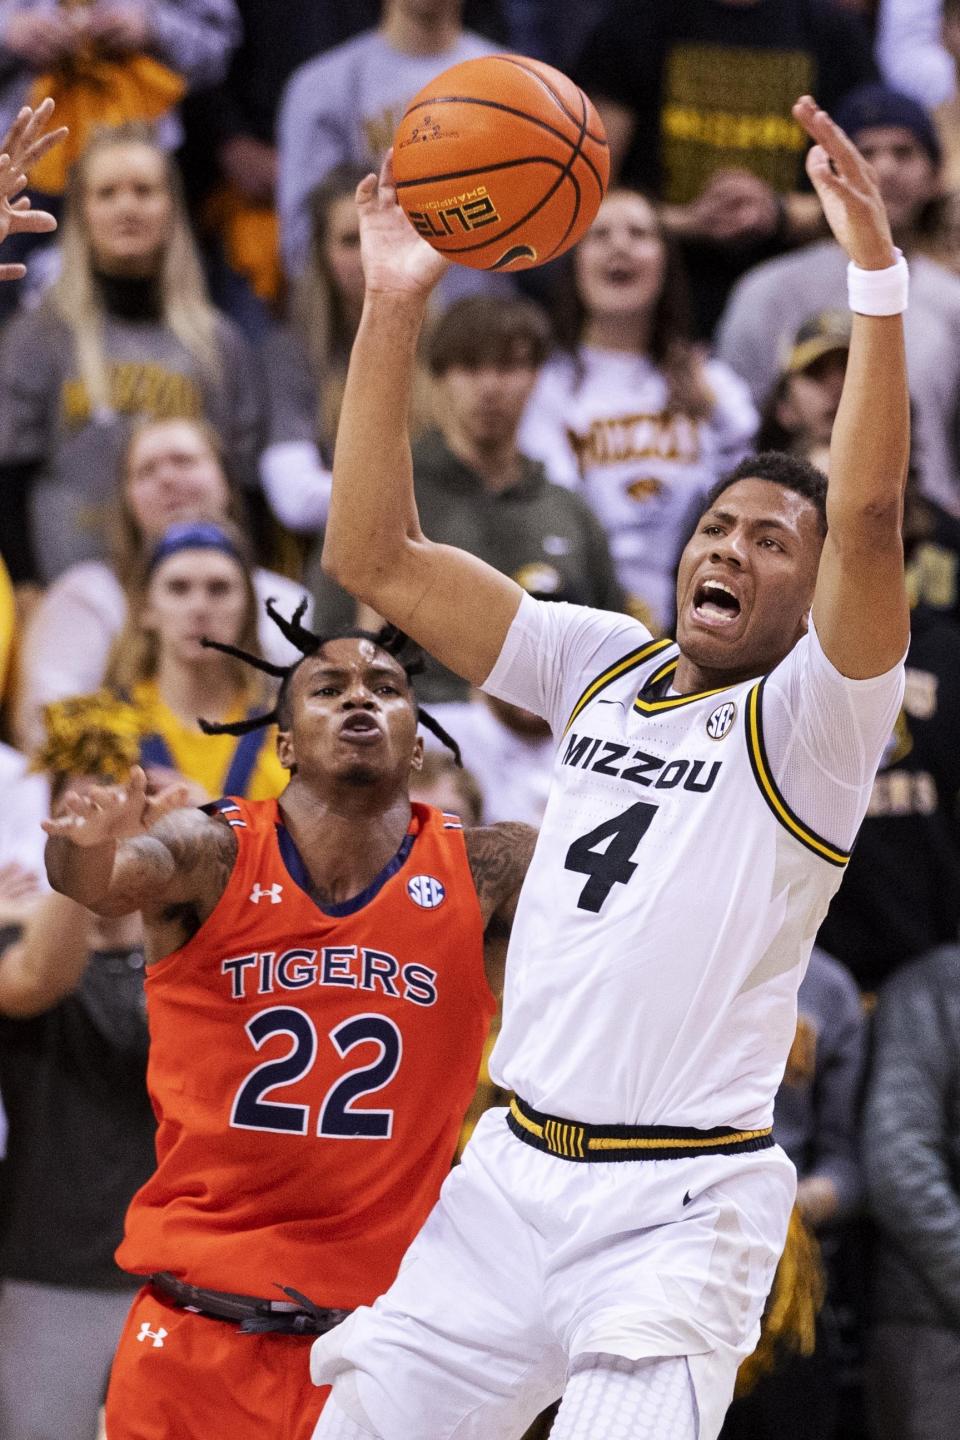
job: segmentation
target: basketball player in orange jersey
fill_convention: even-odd
[[[408,801],[408,779],[422,761],[417,711],[407,669],[396,658],[398,636],[353,633],[320,641],[295,620],[281,626],[305,657],[283,675],[276,712],[279,755],[292,777],[278,801],[221,800],[207,811],[185,809],[178,789],[148,797],[142,770],[127,783],[66,798],[64,818],[48,821],[47,865],[52,885],[102,916],[143,913],[149,966],[146,983],[151,1042],[148,1082],[159,1123],[156,1173],[132,1200],[118,1262],[148,1280],[135,1300],[117,1350],[107,1401],[110,1440],[307,1440],[326,1395],[311,1384],[308,1366],[310,1340],[386,1289],[449,1171],[463,1115],[472,1095],[500,977],[485,971],[484,945],[510,920],[535,833],[512,823],[465,830],[457,817]]]

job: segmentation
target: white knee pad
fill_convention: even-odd
[[[574,1360],[557,1418],[551,1433],[551,1440],[697,1440],[699,1425],[695,1393],[685,1357],[661,1357],[639,1360],[608,1354],[588,1354]]]

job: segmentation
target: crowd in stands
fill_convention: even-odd
[[[186,780],[191,801],[278,795],[286,780],[270,731],[206,735],[196,721],[233,724],[270,708],[270,683],[203,638],[285,665],[293,654],[265,607],[289,616],[301,603],[315,631],[380,623],[320,572],[339,404],[364,294],[354,188],[382,159],[407,100],[432,76],[459,60],[512,48],[564,67],[594,98],[612,145],[612,185],[587,236],[562,260],[514,278],[452,267],[439,288],[410,401],[415,483],[424,532],[478,554],[540,598],[631,612],[657,634],[671,633],[676,562],[711,484],[753,450],[787,449],[826,470],[849,344],[844,252],[830,237],[803,168],[805,141],[789,107],[812,91],[874,164],[894,235],[912,269],[905,329],[914,423],[903,532],[913,610],[905,697],[854,853],[801,987],[797,1034],[777,1104],[777,1133],[800,1173],[796,1217],[769,1305],[764,1339],[722,1433],[730,1440],[953,1440],[960,1424],[960,171],[960,0],[263,0],[4,0],[0,5],[0,131],[25,100],[51,92],[71,133],[66,153],[46,157],[30,193],[60,219],[55,235],[13,237],[29,273],[0,297],[0,1090],[0,1438],[90,1440],[132,1284],[112,1263],[128,1198],[151,1170],[152,1116],[146,1100],[142,938],[136,918],[99,922],[46,886],[40,823],[70,787],[142,762],[152,785]],[[417,691],[463,750],[463,772],[432,742],[414,795],[474,821],[541,820],[556,746],[541,717],[480,695],[431,661]],[[36,976],[52,953],[63,956],[56,993]]]

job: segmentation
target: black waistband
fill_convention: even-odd
[[[320,1308],[298,1291],[285,1287],[276,1287],[289,1299],[285,1300],[270,1300],[195,1287],[165,1272],[151,1275],[149,1283],[177,1306],[213,1318],[237,1324],[244,1333],[324,1334],[340,1323],[350,1314],[349,1310]]]
[[[709,1130],[675,1127],[638,1127],[619,1125],[586,1125],[538,1112],[518,1097],[513,1097],[506,1121],[516,1137],[534,1148],[567,1160],[597,1162],[655,1160],[724,1154],[742,1154],[773,1147],[772,1128],[745,1131],[719,1127]]]

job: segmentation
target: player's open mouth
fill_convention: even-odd
[[[721,580],[712,579],[703,581],[699,584],[694,594],[693,609],[698,619],[712,627],[723,627],[734,623],[741,614],[741,602],[731,587]]]
[[[369,744],[377,742],[381,737],[381,730],[379,725],[373,717],[367,714],[355,714],[348,717],[340,727],[340,736],[352,743]]]

